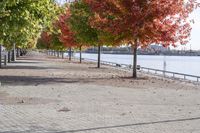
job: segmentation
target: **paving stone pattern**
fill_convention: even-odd
[[[152,88],[151,87],[142,89],[123,87],[118,87],[106,85],[90,84],[77,82],[47,83],[37,83],[40,78],[29,84],[20,84],[11,80],[10,84],[4,80],[0,89],[0,133],[200,133],[200,89],[196,88],[197,89],[178,89],[178,90],[167,88],[168,89]],[[45,69],[39,69],[38,72],[48,71],[49,73],[53,71],[55,66],[50,66],[49,60],[45,62],[44,61],[34,62],[35,60],[30,61],[23,58],[20,63],[12,63],[9,70],[0,70],[0,74],[3,78],[3,71],[5,71],[12,76],[10,71],[14,70],[13,66],[16,66],[20,72],[24,72],[24,75],[28,76],[25,70],[19,68],[23,66],[30,71],[36,71],[35,69],[45,65]],[[37,53],[33,53],[28,56],[37,56]],[[38,78],[36,72],[35,75],[28,75]],[[60,71],[57,67],[56,72]]]

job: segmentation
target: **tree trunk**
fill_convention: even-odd
[[[17,48],[17,57],[20,57],[20,50],[21,49]]]
[[[98,59],[97,68],[100,68],[101,55],[101,47],[102,46],[98,45]]]
[[[20,56],[23,56],[22,51],[24,50],[20,49],[19,53],[20,51]]]
[[[7,55],[4,55],[4,64],[6,67],[7,63]]]
[[[72,48],[70,46],[69,51],[69,61],[71,61]]]
[[[80,51],[79,49],[80,55],[80,63],[82,63],[82,46],[80,46]]]
[[[57,56],[59,59],[59,51],[57,51]]]
[[[13,45],[12,56],[11,60],[14,61],[16,61],[16,56],[15,43]]]
[[[133,50],[133,78],[137,78],[137,49],[138,43],[138,39],[136,39],[134,43]]]
[[[63,58],[62,57],[62,51],[59,51],[59,57]]]
[[[11,53],[9,49],[8,54],[8,63],[12,62],[11,61]]]
[[[62,51],[62,59],[64,59],[64,51]]]
[[[0,45],[0,68],[2,68],[2,45]]]

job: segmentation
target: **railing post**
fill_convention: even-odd
[[[186,80],[186,76],[184,74],[184,80]]]
[[[164,70],[163,73],[164,77],[166,77],[165,72]]]
[[[199,82],[199,77],[197,77],[197,82]]]

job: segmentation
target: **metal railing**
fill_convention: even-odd
[[[165,77],[180,78],[178,79],[190,80],[199,82],[200,80],[200,76],[193,75],[181,73],[169,71],[162,70],[149,68],[143,67],[141,67],[141,70],[146,71],[149,73],[159,74],[164,76]]]
[[[189,80],[193,81],[200,82],[200,76],[193,75],[180,73],[176,72],[162,70],[150,68],[145,67],[141,67],[139,64],[137,67],[138,71],[139,70],[146,72],[150,74],[154,74],[162,76],[167,78],[171,78],[171,77],[175,79],[175,78],[180,79]],[[132,69],[132,65],[122,64],[115,63],[113,62],[105,61],[101,61],[101,64],[106,65],[112,66],[114,67],[118,67],[123,69],[130,70]],[[83,60],[91,61],[93,62],[97,62],[97,60],[91,59],[83,58]]]
[[[174,78],[180,79],[193,81],[200,82],[200,76],[193,75],[181,73],[176,72],[168,71],[157,69],[150,68],[144,67],[139,66],[141,65],[137,65],[137,70],[138,70],[149,73],[150,74],[154,74],[168,78],[172,78],[176,79]],[[131,65],[125,64],[121,64],[113,62],[105,61],[101,61],[101,64],[106,65],[107,65],[119,68],[125,70],[130,70],[128,71],[132,70],[133,66]],[[96,62],[98,61],[94,59],[82,58],[82,60],[84,60],[92,62]],[[52,51],[48,51],[50,52],[49,55],[53,55],[55,56]]]

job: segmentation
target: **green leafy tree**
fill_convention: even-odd
[[[70,6],[71,17],[70,18],[70,23],[69,23],[72,30],[73,31],[75,32],[75,37],[81,49],[82,46],[98,46],[98,63],[97,67],[100,68],[100,60],[101,46],[104,45],[111,46],[117,44],[117,43],[120,39],[118,38],[121,38],[121,35],[115,36],[110,33],[102,31],[103,30],[98,30],[95,28],[91,27],[90,23],[90,19],[94,14],[88,5],[84,1],[80,0],[73,2]]]
[[[0,40],[3,45],[8,49],[12,48],[13,43],[16,43],[17,46],[26,48],[30,47],[34,47],[37,39],[39,37],[41,30],[45,27],[50,27],[51,25],[51,20],[55,15],[57,11],[55,2],[52,0],[43,0],[37,1],[29,0],[23,1],[25,0],[2,0],[0,3],[0,26],[1,24],[0,31]]]
[[[70,6],[70,10],[71,14],[69,22],[71,28],[75,33],[75,38],[79,46],[80,54],[80,63],[81,61],[81,54],[82,48],[83,46],[96,45],[96,44],[98,40],[98,34],[97,30],[91,27],[88,22],[89,22],[89,18],[92,14],[92,13],[87,5],[81,1],[79,1],[72,3]]]

